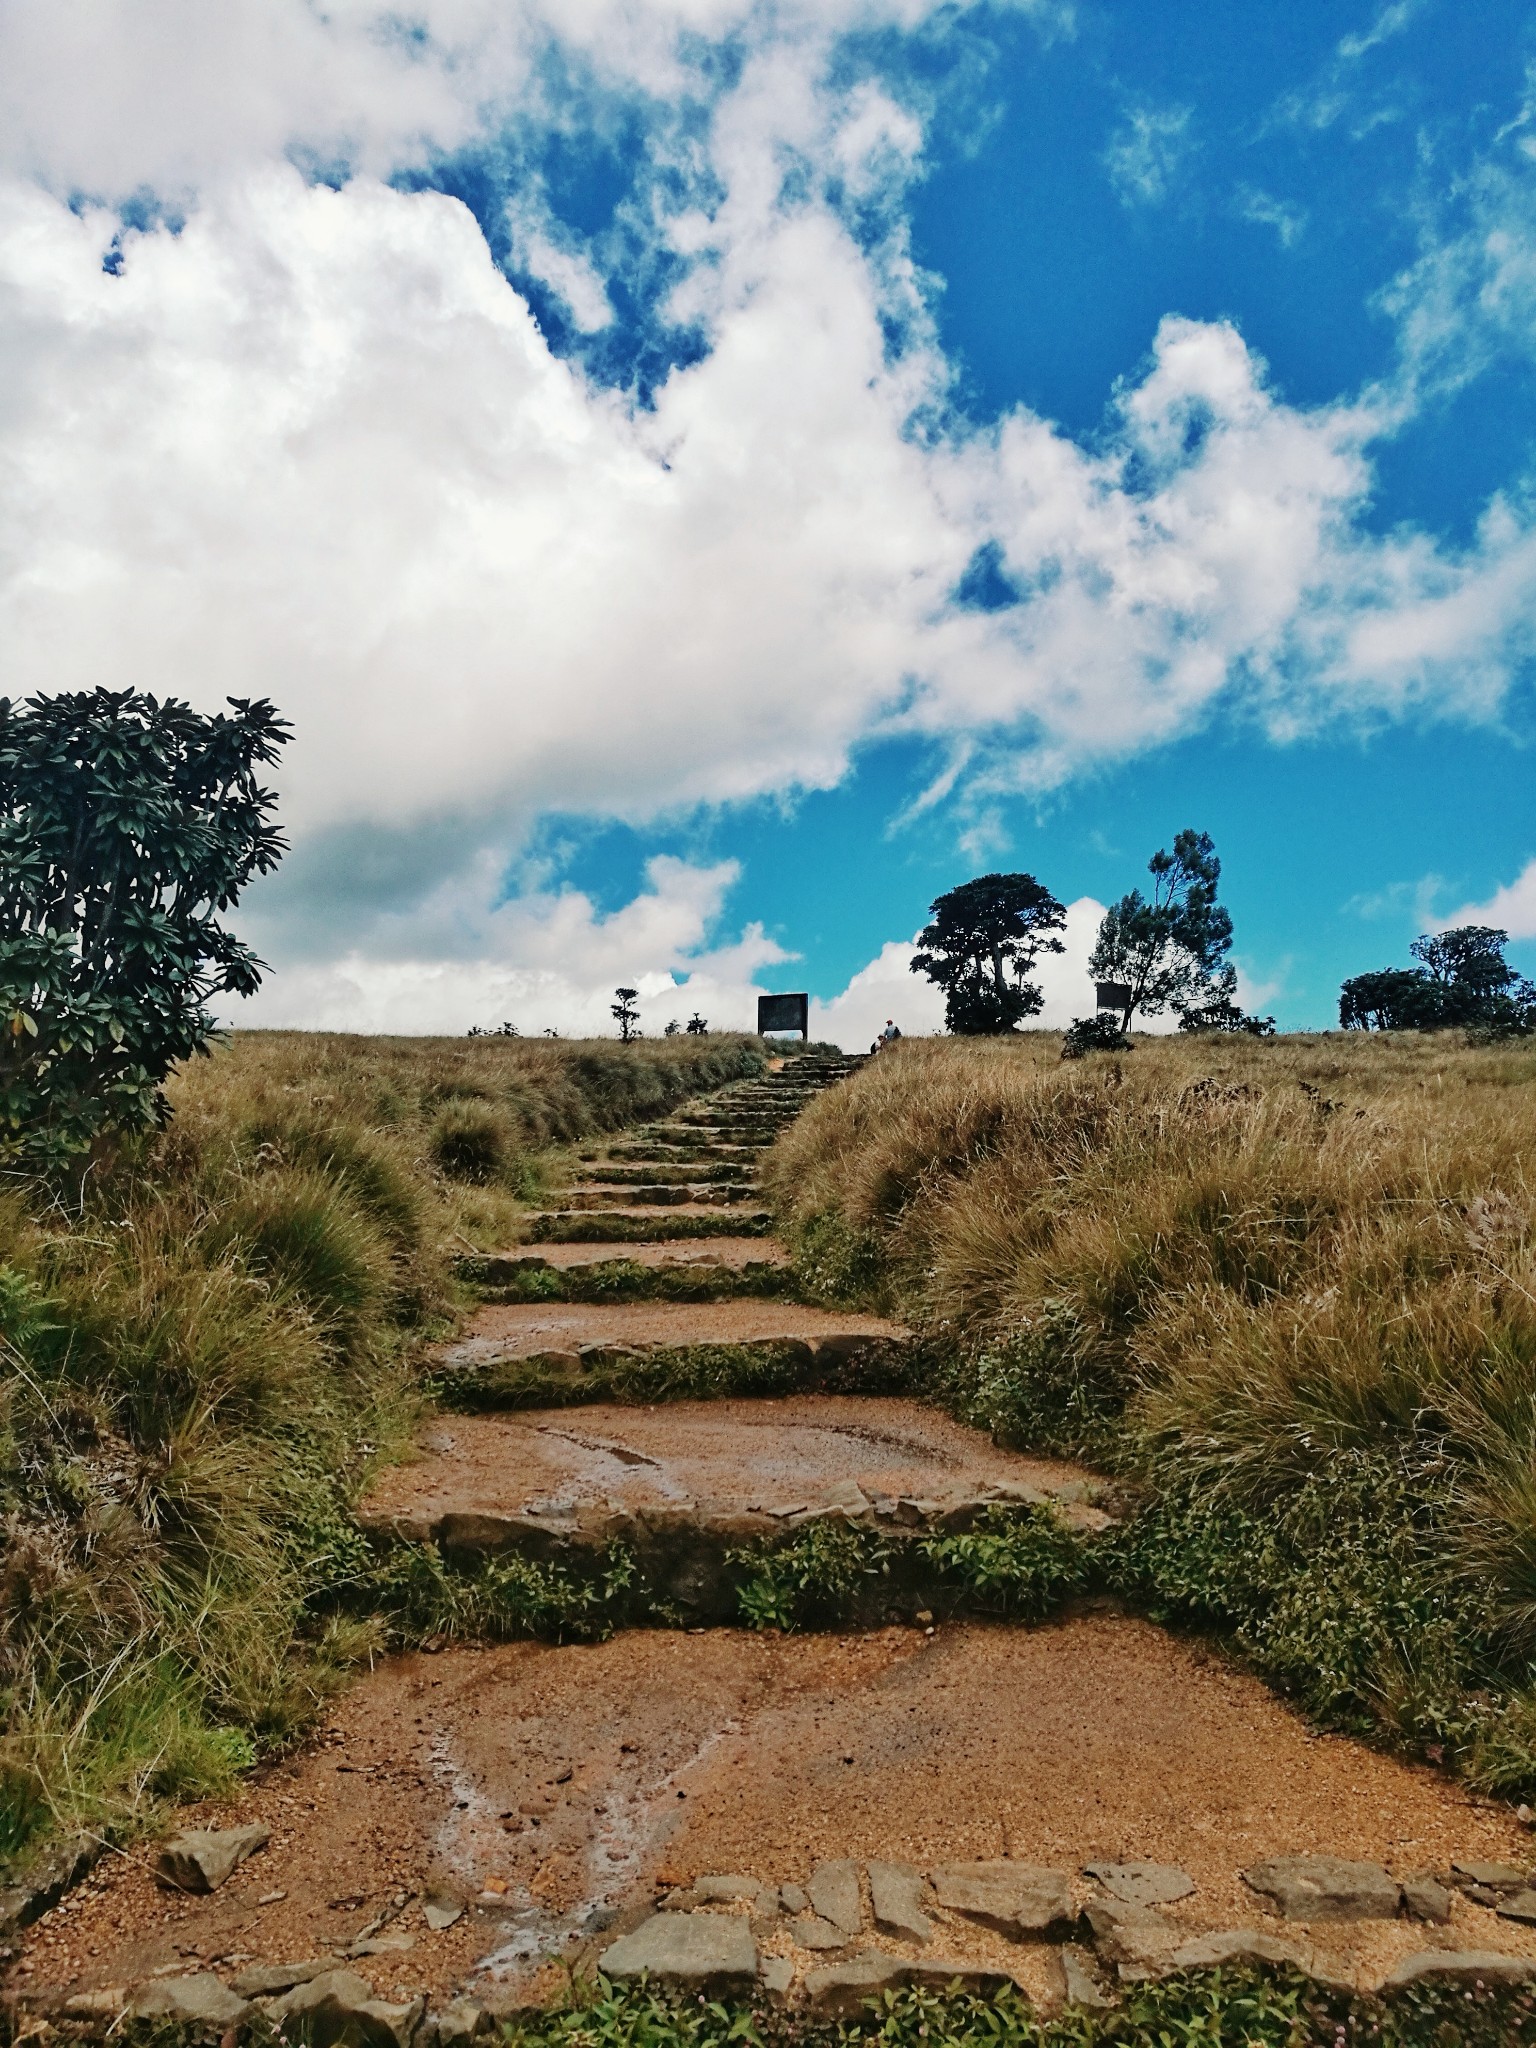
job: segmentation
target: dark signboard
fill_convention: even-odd
[[[809,998],[807,993],[763,994],[758,999],[757,1028],[759,1034],[774,1032],[796,1032],[808,1039]]]
[[[1096,986],[1098,1009],[1123,1012],[1131,1000],[1133,992],[1130,986],[1121,983],[1100,981]]]

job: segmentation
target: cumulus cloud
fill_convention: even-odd
[[[1468,924],[1479,924],[1506,930],[1513,941],[1536,939],[1536,858],[1532,858],[1513,882],[1502,886],[1483,904],[1466,904],[1449,918],[1434,921],[1442,929]]]
[[[648,863],[646,888],[627,904],[604,916],[580,890],[536,890],[494,906],[495,876],[481,871],[441,887],[413,909],[379,920],[366,948],[291,966],[231,1013],[229,1021],[251,1025],[416,1034],[462,1033],[473,1023],[489,1029],[510,1021],[526,1036],[552,1028],[565,1037],[611,1034],[613,991],[621,984],[638,988],[641,1029],[654,1034],[700,1010],[717,1029],[755,1029],[755,976],[788,956],[754,924],[728,944],[709,938],[739,869],[732,861],[701,868],[667,856]],[[258,940],[266,938],[259,920],[252,929]]]
[[[658,871],[627,926],[540,888],[493,911],[508,864],[538,812],[577,811],[631,819],[837,782],[859,742],[916,732],[948,749],[973,838],[997,790],[1040,787],[1191,730],[1226,705],[1280,733],[1405,711],[1488,716],[1531,642],[1536,540],[1521,509],[1499,500],[1461,553],[1411,531],[1380,539],[1364,525],[1371,439],[1398,417],[1380,396],[1307,410],[1285,404],[1232,325],[1167,318],[1092,450],[1022,408],[986,423],[963,418],[905,237],[904,189],[921,164],[922,128],[879,82],[829,65],[840,29],[918,23],[928,0],[534,4],[427,0],[414,31],[368,0],[316,10],[298,0],[89,0],[0,11],[0,474],[0,643],[8,692],[128,683],[216,705],[228,694],[274,694],[298,728],[282,791],[297,851],[275,889],[252,900],[288,975],[263,1016],[452,1021],[521,1006],[588,1018],[612,976],[683,975],[729,1006],[774,957],[759,934],[716,954],[707,936],[727,885]],[[664,145],[683,167],[648,228],[678,275],[662,317],[693,340],[644,406],[558,355],[457,199],[391,184],[389,173],[490,130],[512,105],[534,120],[553,88],[538,63],[552,40],[628,97],[690,96],[699,119]],[[562,297],[578,330],[605,329],[615,302],[597,256],[529,184],[507,218],[517,259]],[[1170,113],[1129,129],[1124,177],[1167,181],[1186,128]],[[178,196],[178,214],[92,203],[144,188]],[[961,596],[977,561],[995,566],[995,606]],[[688,52],[731,34],[740,63],[715,69]]]

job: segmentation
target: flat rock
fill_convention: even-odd
[[[307,2048],[331,2048],[344,2043],[346,2048],[409,2048],[425,2010],[424,1998],[396,2005],[376,1998],[368,1981],[345,1969],[329,1971],[295,1988],[267,2009],[285,2037],[302,2036]]]
[[[772,1998],[782,2001],[787,1998],[793,1985],[794,1971],[792,1962],[788,1957],[767,1956],[761,1960],[759,1981],[765,1993]]]
[[[1451,1919],[1452,1895],[1449,1889],[1430,1873],[1420,1873],[1402,1880],[1401,1891],[1404,1906],[1409,1918],[1435,1924],[1445,1924]]]
[[[1091,1899],[1084,1909],[1100,1958],[1129,1974],[1145,1974],[1158,1967],[1179,1943],[1183,1934],[1152,1909],[1109,1898]]]
[[[857,1864],[848,1859],[822,1863],[813,1873],[805,1888],[814,1911],[848,1937],[859,1935],[863,1925],[863,1915]]]
[[[658,1913],[608,1947],[599,1958],[599,1968],[608,1976],[621,1979],[645,1975],[672,1978],[699,1988],[751,1985],[758,1973],[758,1949],[746,1920],[717,1914]]]
[[[1275,1857],[1241,1872],[1250,1888],[1271,1899],[1284,1918],[1303,1921],[1396,1917],[1402,1888],[1379,1864],[1324,1856]]]
[[[1404,1988],[1432,1978],[1500,1983],[1524,1982],[1536,1977],[1536,1960],[1487,1951],[1431,1950],[1417,1953],[1402,1960],[1383,1979],[1382,1990],[1387,1991]]]
[[[852,1937],[823,1917],[816,1915],[796,1919],[791,1925],[791,1934],[797,1945],[804,1949],[814,1951],[828,1951],[846,1948]]]
[[[961,1913],[1016,1940],[1045,1935],[1074,1917],[1068,1875],[1058,1870],[1002,1859],[996,1861],[946,1865],[931,1873],[935,1894],[941,1907]]]
[[[1525,1889],[1531,1882],[1529,1875],[1512,1865],[1478,1861],[1452,1861],[1453,1881],[1462,1887],[1471,1886],[1494,1892],[1515,1892]]]
[[[923,1909],[924,1881],[920,1872],[908,1864],[872,1860],[866,1864],[875,1926],[880,1931],[925,1945],[931,1938],[935,1928]]]
[[[909,1964],[902,1959],[879,1952],[869,1951],[828,1967],[808,1973],[804,1986],[807,2002],[813,2011],[829,2015],[850,2016],[858,2012],[866,2000],[884,1990],[897,1988],[909,1981]]]
[[[1214,1931],[1183,1942],[1167,1956],[1165,1966],[1169,1972],[1212,1968],[1235,1964],[1263,1964],[1308,1969],[1310,1958],[1306,1951],[1280,1937],[1249,1929]]]
[[[1196,1888],[1193,1879],[1178,1867],[1157,1863],[1132,1862],[1128,1863],[1103,1863],[1085,1866],[1085,1874],[1093,1878],[1113,1897],[1127,1904],[1150,1907],[1173,1902],[1192,1894]]]
[[[1500,1918],[1524,1924],[1536,1924],[1536,1889],[1527,1888],[1519,1892],[1503,1895],[1495,1910]]]
[[[17,1883],[0,1888],[0,1936],[31,1924],[59,1902],[91,1869],[102,1853],[101,1844],[89,1836],[71,1836],[45,1849],[30,1864]]]
[[[240,1971],[231,1981],[233,1990],[246,1999],[277,1996],[340,1967],[338,1957],[328,1956],[289,1963],[269,1964],[253,1964]]]
[[[186,1976],[158,1979],[136,1987],[127,2007],[134,2016],[167,2018],[185,2022],[229,2027],[243,2020],[251,2009],[248,2001],[223,1984],[213,1972],[200,1972]]]
[[[157,1876],[172,1887],[190,1893],[209,1893],[221,1886],[244,1860],[265,1846],[271,1837],[268,1828],[259,1822],[222,1830],[188,1830],[164,1845],[156,1861]]]
[[[429,1897],[423,1902],[422,1913],[429,1930],[436,1932],[444,1931],[456,1924],[466,1910],[462,1901],[446,1897]]]

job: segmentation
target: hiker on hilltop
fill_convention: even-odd
[[[892,1019],[888,1018],[883,1031],[880,1035],[880,1041],[887,1045],[899,1039],[903,1035]]]

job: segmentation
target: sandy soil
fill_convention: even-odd
[[[737,1300],[703,1303],[630,1303],[608,1304],[542,1303],[487,1306],[476,1314],[466,1335],[444,1355],[454,1358],[517,1357],[589,1343],[651,1345],[727,1344],[782,1339],[812,1339],[842,1334],[902,1338],[908,1333],[899,1325],[878,1317],[827,1311],[778,1300]]]
[[[1309,1730],[1254,1680],[1142,1621],[1099,1611],[1035,1630],[968,1624],[925,1635],[893,1629],[855,1638],[633,1632],[589,1648],[527,1645],[392,1659],[352,1689],[314,1749],[262,1778],[235,1807],[186,1818],[268,1820],[274,1840],[211,1899],[168,1898],[138,1862],[116,1859],[27,1937],[22,1969],[34,1984],[120,1985],[174,1963],[294,1959],[338,1947],[392,1897],[433,1887],[476,1901],[452,1930],[433,1935],[412,1903],[398,1921],[415,1946],[361,1965],[382,1988],[442,1990],[477,1968],[479,1987],[524,1983],[536,1955],[591,1947],[598,1924],[624,1924],[648,1910],[657,1885],[720,1870],[801,1882],[824,1857],[881,1855],[919,1864],[1003,1854],[1073,1870],[1094,1859],[1153,1859],[1182,1865],[1199,1888],[1169,1916],[1189,1929],[1278,1925],[1240,1881],[1239,1868],[1269,1854],[1313,1850],[1381,1860],[1399,1875],[1470,1856],[1530,1864],[1532,1840],[1510,1817],[1428,1772]],[[1310,1930],[1322,1967],[1373,1984],[1400,1955],[1438,1944],[1536,1955],[1536,1935],[1458,1898],[1450,1927],[1360,1922]],[[1028,1985],[1046,1969],[1043,1957],[952,1919],[938,1939],[944,1953],[1013,1966]]]
[[[385,1472],[363,1507],[365,1517],[515,1512],[526,1506],[610,1504],[631,1509],[691,1500],[759,1510],[815,1502],[837,1483],[853,1480],[870,1493],[923,1497],[1004,1482],[1054,1488],[1080,1485],[1091,1477],[1083,1468],[999,1450],[988,1438],[915,1401],[796,1395],[790,1398],[679,1402],[651,1408],[596,1404],[563,1410],[436,1418],[424,1434],[422,1461]]]

